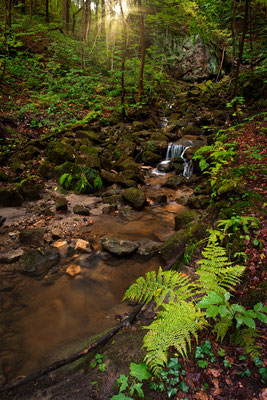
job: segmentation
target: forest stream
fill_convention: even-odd
[[[15,208],[1,209],[1,213],[7,216],[9,224],[18,224],[22,221],[34,222],[37,227],[47,224],[48,231],[52,231],[56,227],[62,229],[67,226],[70,231],[75,231],[74,237],[94,243],[92,252],[81,254],[63,255],[59,264],[45,277],[34,277],[18,274],[15,279],[10,275],[9,287],[5,293],[1,316],[0,340],[2,344],[1,357],[9,379],[29,374],[47,365],[53,361],[82,347],[90,337],[111,327],[134,308],[121,300],[127,287],[139,277],[161,265],[160,257],[157,253],[150,257],[135,253],[126,257],[119,257],[101,250],[100,239],[112,232],[112,236],[125,240],[137,241],[144,238],[149,239],[160,244],[174,234],[174,216],[187,208],[175,201],[177,192],[191,194],[193,190],[186,188],[178,191],[161,187],[162,182],[171,174],[166,173],[156,174],[154,170],[149,170],[146,175],[145,189],[149,204],[139,212],[127,206],[117,211],[112,211],[106,214],[96,212],[104,206],[97,197],[83,195],[67,194],[66,198],[72,207],[77,203],[85,205],[96,201],[95,216],[82,217],[77,215],[63,214],[47,221],[33,214],[29,215],[29,208],[38,210],[38,203],[28,203],[27,208]],[[168,201],[162,205],[155,205],[149,196],[168,195]],[[80,269],[71,276],[66,273],[66,266],[75,264]]]

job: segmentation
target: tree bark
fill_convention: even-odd
[[[66,15],[65,13],[66,19],[66,30],[68,33],[70,26],[70,0],[66,0]]]
[[[33,0],[30,0],[29,12],[30,20],[32,19],[32,15],[33,5]]]
[[[49,0],[46,0],[46,23],[49,24]]]
[[[76,11],[73,13],[72,18],[72,33],[74,36],[75,30],[75,26],[76,20],[75,18],[78,13],[82,10],[82,7],[80,8]]]
[[[105,4],[105,0],[101,0],[101,33],[104,37],[105,33],[105,23],[106,13]]]
[[[234,76],[235,66],[235,60],[236,54],[235,45],[235,41],[236,23],[236,0],[233,0],[232,6],[233,10],[232,25],[232,73]]]
[[[122,114],[123,118],[126,116],[125,109],[125,64],[126,60],[127,40],[127,31],[126,22],[122,5],[122,0],[119,0],[119,2],[121,14],[123,29],[123,45],[122,54],[121,73],[121,87],[122,91],[121,98]]]
[[[235,73],[234,87],[233,98],[237,98],[238,92],[238,86],[239,72],[242,60],[244,45],[246,33],[247,32],[248,22],[249,4],[250,0],[246,0],[245,7],[245,12],[244,16],[243,25],[242,35],[239,48],[239,55]],[[237,113],[238,102],[237,99],[236,99],[234,104],[234,108]]]
[[[143,94],[143,76],[145,61],[145,35],[144,18],[142,6],[142,1],[138,0],[138,6],[140,17],[140,34],[141,54],[141,61],[140,66],[139,81],[139,85],[137,102],[139,103]]]
[[[87,7],[87,24],[86,29],[85,38],[87,41],[90,33],[91,27],[92,12],[91,7],[91,0],[87,0],[86,5],[87,5],[86,9]]]

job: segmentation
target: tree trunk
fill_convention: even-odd
[[[122,113],[123,119],[126,115],[125,110],[125,84],[124,80],[125,72],[126,52],[127,48],[127,35],[126,22],[123,10],[122,4],[122,0],[119,0],[119,2],[121,14],[123,29],[123,44],[122,55],[121,74],[121,84],[122,92],[121,97]]]
[[[49,24],[49,0],[46,0],[46,23]]]
[[[105,21],[106,13],[105,4],[105,0],[101,0],[101,33],[104,37],[105,33]]]
[[[68,33],[70,26],[70,0],[66,0],[66,11],[65,9],[66,15],[65,13],[66,21],[66,30]]]
[[[21,12],[24,16],[26,13],[26,9],[25,0],[21,0]]]
[[[232,26],[232,73],[234,76],[235,66],[235,60],[236,54],[235,45],[235,41],[236,23],[236,0],[233,0],[232,6],[233,8]]]
[[[78,9],[78,10],[73,13],[72,18],[72,31],[73,37],[75,32],[75,27],[76,19],[75,19],[77,14],[82,10],[82,7]]]
[[[10,28],[11,28],[12,22],[12,5],[11,0],[5,0],[5,4],[6,20],[6,26]]]
[[[91,27],[92,12],[91,7],[91,0],[87,0],[87,24],[86,29],[85,38],[87,41],[90,33]]]
[[[245,7],[245,12],[244,16],[243,25],[242,35],[239,47],[239,55],[235,73],[234,88],[233,97],[235,98],[237,97],[238,93],[238,82],[240,66],[241,66],[243,52],[245,39],[246,34],[248,25],[249,2],[251,0],[246,0]],[[235,111],[237,112],[238,101],[236,99],[234,105]]]
[[[32,19],[32,15],[33,5],[33,0],[30,0],[29,12],[30,20]]]
[[[143,94],[143,76],[145,61],[145,36],[144,17],[142,8],[142,4],[141,0],[138,0],[138,5],[140,17],[140,34],[141,54],[141,61],[140,65],[139,82],[139,86],[137,102],[139,103]]]

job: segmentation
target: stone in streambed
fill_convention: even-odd
[[[125,200],[131,204],[135,209],[139,210],[143,207],[146,202],[146,198],[144,192],[141,190],[137,188],[128,188],[123,192],[123,196]]]
[[[46,229],[44,228],[34,228],[30,229],[25,229],[20,232],[19,237],[21,243],[25,245],[36,246],[40,246],[44,243],[44,239],[43,237],[46,231]]]
[[[14,185],[10,185],[10,186],[3,188],[0,189],[0,206],[7,207],[15,207],[20,206],[23,202],[23,198],[18,188]]]
[[[138,245],[137,243],[127,240],[123,240],[118,238],[107,236],[103,238],[102,237],[101,244],[105,250],[107,250],[112,253],[119,256],[124,256],[128,255],[132,253],[137,249]]]
[[[46,273],[59,262],[60,256],[56,250],[52,249],[45,249],[42,253],[37,250],[32,250],[24,252],[20,260],[20,262],[23,268],[23,273],[33,276],[38,276],[42,275]]]
[[[185,183],[186,179],[182,176],[177,176],[175,175],[170,177],[164,182],[163,186],[168,188],[175,189]]]
[[[177,231],[180,229],[184,228],[198,216],[198,215],[195,211],[187,210],[186,210],[175,216],[175,230]]]
[[[74,215],[75,214],[85,216],[86,216],[90,215],[90,211],[85,207],[82,205],[75,205],[73,208]]]
[[[69,276],[74,277],[79,274],[80,274],[81,271],[81,267],[79,265],[73,264],[67,267],[66,272]]]
[[[139,254],[143,256],[151,256],[157,253],[158,253],[161,243],[153,241],[147,238],[142,238],[144,239],[141,239],[137,242],[139,246],[137,252]]]
[[[68,209],[68,203],[66,199],[67,198],[61,197],[60,197],[56,199],[56,203],[55,204],[57,213],[58,212],[67,213]]]
[[[8,264],[16,262],[23,254],[23,250],[20,248],[16,249],[9,252],[0,254],[0,263],[6,263]]]

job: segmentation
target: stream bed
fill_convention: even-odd
[[[113,326],[134,309],[127,302],[121,303],[124,292],[138,277],[149,271],[157,269],[161,262],[159,254],[149,257],[143,257],[136,253],[126,257],[121,258],[101,250],[100,239],[107,234],[120,239],[135,241],[145,238],[161,243],[174,234],[174,216],[187,208],[175,202],[176,190],[160,187],[168,174],[155,174],[148,172],[145,189],[148,203],[141,211],[126,208],[106,214],[84,217],[67,214],[60,219],[61,226],[69,224],[75,232],[75,237],[94,243],[93,250],[87,257],[86,262],[81,263],[80,273],[72,278],[64,272],[65,265],[76,261],[77,253],[62,260],[58,269],[64,271],[55,280],[47,284],[41,279],[27,276],[16,271],[16,264],[7,265],[10,286],[7,291],[1,292],[0,331],[0,357],[3,374],[10,380],[18,376],[30,374],[58,359],[81,349],[90,336],[97,334]],[[13,210],[13,220],[27,220],[33,216],[21,208]],[[167,195],[169,201],[164,205],[154,205],[149,197],[156,194]],[[90,196],[77,196],[70,194],[66,196],[70,202],[90,200]],[[46,220],[45,224],[51,229],[57,222]],[[12,225],[12,209],[8,208],[9,220]],[[2,247],[5,239],[3,234],[0,234]],[[89,218],[92,223],[88,223]]]

